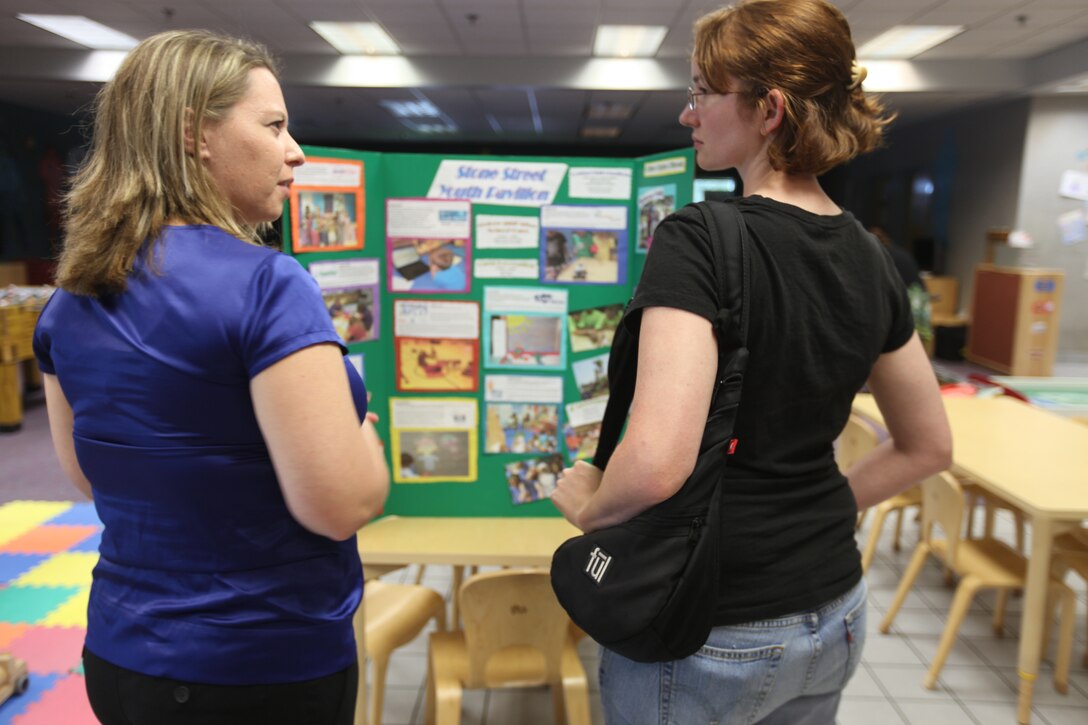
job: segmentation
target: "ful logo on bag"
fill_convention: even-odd
[[[585,570],[586,575],[593,579],[596,583],[600,584],[613,558],[605,552],[599,547],[595,547],[590,554]]]

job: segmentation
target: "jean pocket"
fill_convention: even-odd
[[[847,648],[846,666],[842,684],[843,688],[852,677],[859,665],[866,637],[867,603],[864,593],[860,601],[845,614],[844,618],[845,636]]]
[[[778,685],[787,644],[772,640],[757,644],[742,637],[731,646],[705,645],[691,657],[678,661],[668,688],[664,693],[669,723],[684,723],[709,722],[727,725],[755,722],[763,715]]]

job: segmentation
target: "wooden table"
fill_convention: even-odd
[[[358,548],[364,565],[444,564],[453,566],[453,606],[451,622],[458,623],[458,601],[456,594],[460,587],[465,566],[550,566],[552,555],[561,543],[582,533],[561,517],[538,518],[490,517],[409,517],[389,516],[366,525],[358,534]]]
[[[549,566],[553,552],[562,542],[581,533],[561,517],[539,518],[486,517],[409,517],[389,516],[368,524],[357,533],[360,556],[365,564],[394,565],[423,564],[443,564],[459,566]]]
[[[1019,649],[1020,694],[1018,720],[1024,725],[1029,724],[1033,692],[1045,639],[1044,622],[1053,540],[1056,535],[1080,525],[1088,516],[1088,427],[1008,397],[993,398],[951,397],[943,399],[953,434],[953,472],[969,477],[983,487],[1017,506],[1031,519],[1033,526],[1032,544],[1028,567]],[[883,419],[871,395],[860,394],[855,399],[852,410],[881,425]]]

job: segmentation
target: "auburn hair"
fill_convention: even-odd
[[[223,119],[248,90],[250,69],[264,68],[276,74],[275,62],[267,49],[258,44],[202,30],[169,31],[145,39],[129,53],[112,79],[104,85],[95,99],[93,133],[89,152],[65,198],[65,238],[57,269],[57,285],[71,293],[98,297],[123,292],[141,248],[152,267],[154,245],[168,220],[214,225],[247,242],[258,243],[257,229],[244,221],[217,187],[197,153],[185,149],[199,143],[205,122]]]
[[[784,118],[770,145],[768,155],[772,168],[790,173],[821,173],[881,145],[885,127],[894,119],[877,100],[865,95],[860,84],[865,70],[858,68],[849,25],[840,10],[824,0],[745,0],[705,15],[696,22],[693,61],[709,89],[721,93],[742,84],[741,97],[752,107],[762,110],[768,90],[778,89],[784,100]]]

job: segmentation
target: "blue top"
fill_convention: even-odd
[[[292,257],[241,241],[213,226],[166,227],[150,271],[140,255],[123,294],[100,299],[56,292],[40,317],[33,346],[41,371],[56,375],[74,413],[74,446],[81,469],[92,484],[97,512],[105,525],[89,603],[86,648],[107,661],[144,674],[212,684],[237,685],[299,681],[325,676],[350,666],[357,659],[351,620],[362,595],[362,574],[354,537],[341,543],[307,531],[289,514],[255,415],[249,387],[252,377],[289,354],[316,343],[340,344],[315,281]],[[345,361],[360,420],[366,413],[366,392],[357,371]]]

